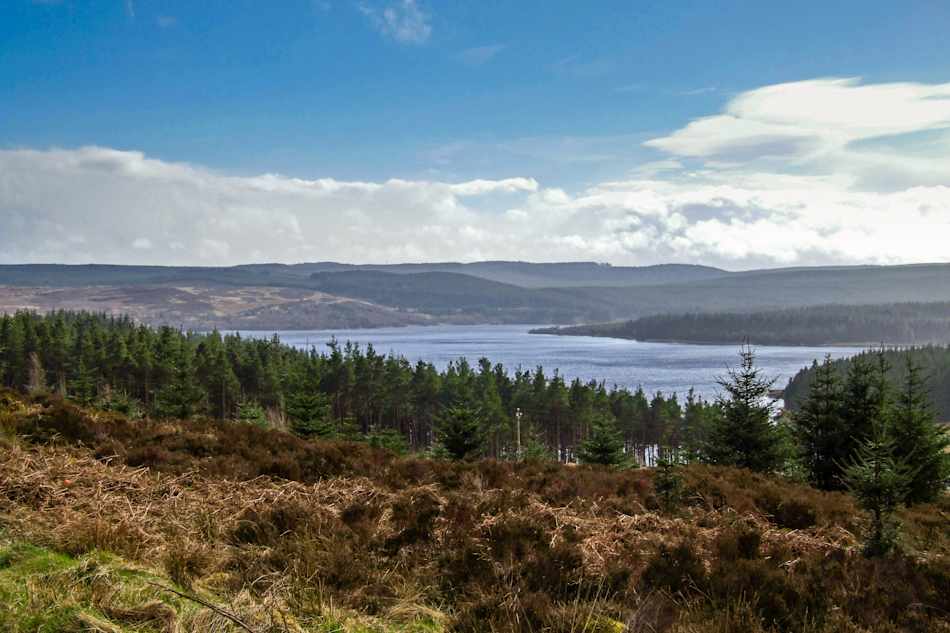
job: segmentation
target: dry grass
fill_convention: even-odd
[[[398,458],[357,445],[311,443],[254,428],[196,422],[155,425],[102,418],[61,404],[8,402],[0,424],[31,436],[31,442],[10,439],[0,453],[0,528],[8,539],[29,542],[84,561],[108,551],[177,591],[203,598],[263,631],[399,630],[520,631],[750,631],[946,631],[950,608],[947,505],[916,508],[904,514],[907,555],[882,562],[864,560],[858,553],[859,518],[846,495],[819,492],[787,482],[732,469],[688,468],[686,504],[673,516],[656,513],[649,471],[618,472],[544,464],[511,464],[488,461],[462,464]],[[173,608],[180,631],[240,630],[219,613],[148,584],[112,609],[86,595],[87,617],[110,623],[158,613],[157,600]],[[279,454],[254,447],[271,440],[299,460],[286,470],[298,480],[259,474]],[[152,441],[162,451],[146,466],[130,465],[129,455],[142,453]],[[122,445],[112,458],[103,447]]]

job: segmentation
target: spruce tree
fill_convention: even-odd
[[[595,414],[590,425],[590,433],[587,439],[581,443],[578,453],[578,458],[581,463],[609,466],[618,466],[625,461],[623,436],[612,416],[601,414]]]
[[[706,450],[707,458],[711,463],[741,467],[761,472],[773,471],[780,466],[781,456],[778,434],[772,422],[771,401],[767,395],[775,380],[764,379],[755,364],[754,351],[747,346],[740,349],[740,368],[729,370],[728,377],[717,382],[727,392],[718,399],[720,411],[711,424],[709,439]]]
[[[336,434],[336,429],[332,419],[331,406],[329,400],[324,394],[314,391],[299,391],[290,395],[287,400],[287,408],[286,412],[290,420],[290,429],[297,435],[305,438],[314,437],[330,438]]]
[[[865,554],[870,557],[885,555],[896,546],[899,526],[894,518],[894,514],[905,496],[910,476],[907,466],[894,457],[894,444],[883,423],[878,423],[874,432],[861,443],[854,457],[844,471],[845,482],[855,497],[860,507],[871,516],[864,549]]]
[[[484,436],[481,417],[478,411],[471,407],[464,405],[457,405],[446,408],[437,418],[435,426],[435,436],[441,448],[453,459],[460,460],[473,458],[478,456],[482,453],[484,446]]]
[[[946,451],[950,441],[946,431],[937,423],[920,368],[909,353],[906,358],[906,369],[904,382],[894,406],[890,430],[895,458],[912,466],[912,473],[908,481],[905,502],[909,504],[933,501],[946,487],[950,464],[950,456]]]
[[[657,461],[653,479],[654,489],[661,507],[667,513],[672,512],[680,501],[683,487],[683,479],[677,462],[667,457],[661,457]]]
[[[791,418],[794,435],[799,447],[802,464],[812,485],[825,490],[839,489],[844,486],[842,479],[842,461],[850,457],[852,445],[842,412],[843,387],[841,379],[829,355],[824,362],[816,367],[810,390],[800,409]]]

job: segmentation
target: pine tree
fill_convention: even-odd
[[[673,460],[666,457],[662,457],[657,460],[653,479],[654,489],[661,507],[667,513],[672,512],[676,507],[681,499],[683,484],[683,479],[679,469],[679,465]]]
[[[464,405],[455,405],[445,409],[436,420],[435,431],[436,438],[439,444],[452,459],[460,460],[473,458],[478,456],[482,453],[484,446],[484,436],[481,417],[478,411],[471,407]]]
[[[203,410],[206,394],[204,390],[199,384],[195,374],[192,357],[193,352],[186,341],[181,346],[178,359],[171,369],[172,373],[169,381],[159,390],[156,400],[156,414],[160,417],[183,419],[190,418]]]
[[[802,464],[812,485],[825,490],[839,489],[843,487],[841,463],[851,456],[851,442],[842,412],[843,388],[842,381],[829,355],[824,362],[817,366],[807,398],[791,419],[793,432],[799,447]]]
[[[890,435],[893,441],[895,459],[912,465],[912,474],[908,483],[905,502],[909,504],[934,501],[945,488],[950,471],[950,458],[946,451],[950,443],[947,433],[936,421],[919,365],[908,354],[904,382],[894,407]]]
[[[870,514],[870,524],[864,548],[865,554],[870,557],[885,555],[895,547],[899,528],[893,516],[906,494],[910,475],[906,466],[894,458],[894,442],[888,435],[883,424],[876,424],[879,428],[859,446],[857,453],[844,472],[845,481],[861,508]]]
[[[578,453],[578,458],[581,463],[609,466],[618,466],[625,461],[623,436],[611,415],[595,414],[592,420],[590,433],[587,439],[581,443]]]
[[[774,381],[762,378],[760,370],[755,367],[754,353],[750,347],[742,347],[740,351],[741,363],[739,369],[730,369],[727,378],[719,380],[719,384],[727,393],[728,397],[719,396],[718,404],[721,411],[714,419],[711,427],[706,451],[708,460],[712,463],[742,467],[761,472],[773,471],[780,466],[781,454],[777,432],[772,422],[771,402],[767,396]]]
[[[324,394],[314,391],[300,391],[290,395],[287,400],[287,414],[290,419],[290,428],[296,434],[304,438],[317,437],[329,438],[335,436],[337,430],[333,422],[329,399]]]

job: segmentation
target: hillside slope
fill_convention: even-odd
[[[874,303],[950,301],[950,264],[908,266],[799,268],[732,273],[701,267],[666,266],[637,268],[612,267],[593,264],[531,264],[516,262],[481,262],[473,264],[412,264],[377,267],[324,263],[292,265],[260,264],[226,268],[23,265],[0,267],[0,301],[10,310],[24,287],[57,290],[73,289],[73,293],[125,295],[126,299],[97,301],[100,310],[115,312],[173,313],[181,307],[171,299],[161,304],[136,304],[130,289],[167,287],[190,293],[194,301],[212,304],[211,295],[234,290],[275,288],[281,292],[320,293],[336,303],[349,301],[346,311],[329,308],[322,299],[320,308],[310,309],[312,302],[279,310],[265,300],[244,306],[249,315],[233,327],[257,326],[261,329],[348,327],[440,322],[461,323],[542,323],[569,324],[611,321],[660,314],[695,312],[736,312],[830,304],[852,305]],[[188,322],[202,328],[217,326],[228,309],[213,307],[190,314]]]

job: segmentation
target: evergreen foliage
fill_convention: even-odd
[[[793,431],[799,447],[802,464],[812,485],[825,490],[841,489],[843,485],[840,458],[842,454],[849,454],[852,441],[851,429],[845,426],[844,419],[846,414],[843,404],[844,385],[830,358],[826,357],[822,364],[816,365],[814,378],[807,398],[799,410],[792,415]]]
[[[439,445],[452,459],[461,460],[477,457],[481,455],[485,445],[483,423],[480,412],[471,407],[464,405],[454,405],[445,409],[437,419],[435,431]]]
[[[728,377],[720,380],[719,384],[726,392],[719,400],[720,413],[715,417],[711,426],[706,450],[710,463],[737,466],[761,472],[771,472],[780,466],[781,454],[778,433],[772,421],[772,402],[769,398],[769,392],[774,380],[765,379],[755,364],[754,352],[746,345],[740,351],[740,367],[729,370]]]
[[[892,411],[892,422],[889,428],[892,441],[895,459],[901,462],[915,465],[909,479],[905,501],[909,504],[932,501],[946,488],[950,474],[950,456],[947,452],[950,440],[946,429],[937,424],[927,393],[925,382],[921,374],[921,369],[909,355],[906,360],[905,378]]]
[[[654,474],[653,482],[655,491],[661,508],[666,512],[673,512],[680,502],[684,485],[683,478],[679,471],[679,465],[673,460],[665,457],[658,460]]]
[[[608,466],[618,466],[626,460],[623,450],[624,445],[622,435],[611,418],[604,416],[597,416],[592,423],[590,436],[581,444],[578,456],[580,463]]]
[[[845,469],[845,481],[859,504],[870,516],[870,524],[865,543],[864,553],[870,557],[886,555],[897,545],[898,527],[893,515],[906,496],[908,484],[912,476],[906,465],[895,458],[894,440],[887,435],[884,425],[878,425],[878,429],[861,444],[853,460]]]
[[[332,341],[325,351],[295,349],[272,338],[247,338],[237,334],[183,332],[170,327],[152,328],[135,324],[129,318],[87,313],[59,312],[43,315],[20,312],[0,317],[0,385],[25,391],[32,376],[35,388],[61,393],[80,403],[129,412],[135,417],[187,417],[198,416],[249,421],[286,420],[291,431],[306,437],[349,437],[367,439],[382,432],[401,435],[411,451],[426,451],[436,442],[435,426],[444,409],[458,403],[479,411],[485,442],[483,454],[494,457],[515,456],[514,410],[522,410],[523,446],[532,458],[575,459],[581,441],[590,435],[592,422],[606,416],[622,434],[624,453],[647,463],[660,442],[694,442],[705,435],[702,427],[717,407],[691,396],[683,408],[674,395],[607,388],[602,382],[566,381],[559,374],[549,375],[541,367],[511,372],[482,358],[473,366],[462,358],[441,371],[423,361],[412,365],[399,356],[378,354],[372,347]],[[30,369],[35,353],[37,367]]]

